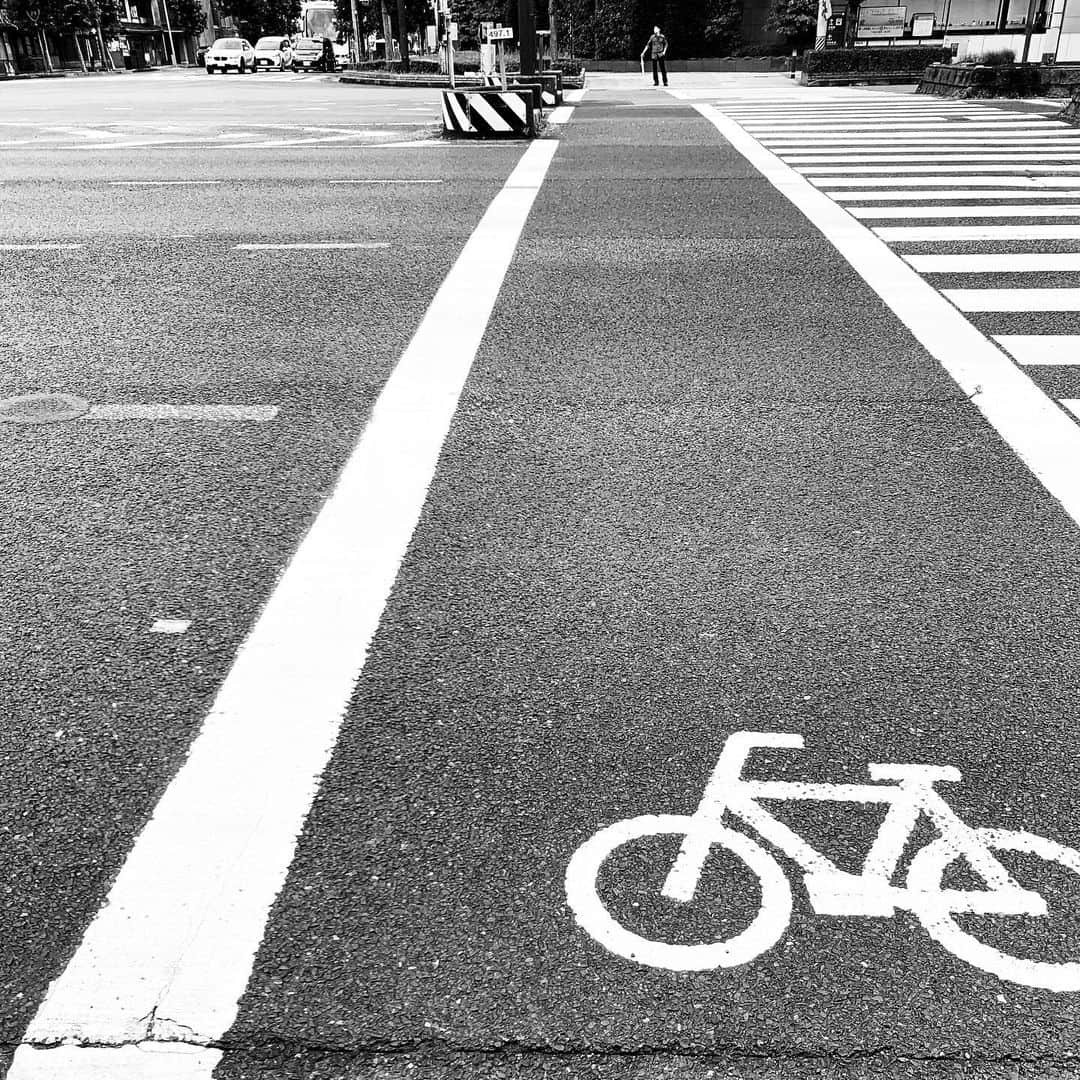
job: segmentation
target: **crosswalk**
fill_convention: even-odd
[[[1080,392],[1080,130],[1045,115],[1012,112],[977,103],[862,91],[824,97],[790,88],[774,94],[711,94],[709,103],[776,158],[838,204],[888,246],[1032,377],[1071,416],[1080,412],[1077,396]]]

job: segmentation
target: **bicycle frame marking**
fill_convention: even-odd
[[[696,809],[690,814],[643,814],[605,825],[579,845],[570,859],[565,876],[566,900],[579,926],[611,953],[639,964],[676,971],[703,971],[747,964],[774,946],[786,933],[792,914],[791,870],[773,856],[776,849],[800,870],[814,913],[842,917],[889,917],[899,910],[911,911],[932,940],[958,959],[1003,980],[1058,992],[1080,992],[1080,962],[1033,959],[980,941],[977,933],[954,920],[957,914],[1047,916],[1048,906],[1041,894],[1019,886],[993,852],[1012,852],[1055,864],[1080,878],[1080,851],[1029,832],[966,825],[950,807],[934,785],[962,779],[955,768],[912,764],[870,764],[871,784],[810,783],[743,779],[743,771],[750,753],[759,747],[802,749],[803,736],[787,733],[735,732],[727,740]],[[678,838],[680,847],[660,889],[662,897],[684,903],[693,900],[712,849],[724,849],[758,879],[759,901],[747,927],[732,935],[690,944],[645,938],[621,922],[601,895],[602,868],[610,856],[625,845],[663,836]],[[764,801],[884,804],[886,810],[859,873],[844,871],[761,805]],[[893,884],[918,823],[925,815],[939,835],[914,852],[904,873],[904,886]],[[962,857],[986,887],[967,890],[943,887],[950,866]],[[747,827],[743,832],[724,824],[733,818]]]
[[[799,866],[815,913],[842,916],[890,917],[898,909],[947,911],[987,914],[1047,914],[1044,899],[1020,888],[972,829],[964,824],[934,788],[936,781],[960,781],[962,775],[952,767],[869,764],[870,778],[895,783],[841,784],[743,780],[741,773],[752,749],[768,747],[802,749],[803,738],[795,734],[737,732],[730,737],[711,776],[675,862],[661,891],[666,898],[687,902],[693,898],[716,831],[727,813],[739,819]],[[843,871],[760,805],[757,800],[885,804],[889,807],[859,875]],[[914,829],[923,813],[929,817],[952,849],[967,860],[990,889],[985,892],[938,890],[918,892],[891,884]]]

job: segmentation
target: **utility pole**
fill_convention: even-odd
[[[393,52],[392,43],[393,39],[391,22],[389,12],[386,5],[386,0],[380,0],[380,9],[382,24],[384,43],[384,57],[387,62],[393,61]]]
[[[360,36],[358,15],[357,8],[357,0],[351,0],[351,14],[353,34],[353,47],[354,61],[359,67],[360,59]]]
[[[1025,25],[1025,35],[1021,62],[1025,63],[1029,60],[1029,55],[1037,4],[1037,0],[1029,0]]]
[[[550,35],[549,44],[551,57],[550,66],[557,67],[559,54],[558,47],[558,21],[557,0],[548,0],[548,15]]]
[[[101,52],[103,70],[116,70],[111,55],[106,46],[98,16],[95,13],[95,25],[97,38]]]
[[[168,51],[171,58],[172,67],[177,65],[175,49],[175,45],[172,34],[171,27],[167,5],[167,0],[160,0],[160,5],[163,13],[166,26],[166,34],[169,46]]]
[[[518,0],[520,64],[520,73],[523,78],[534,76],[537,72],[536,39],[536,23],[535,0]]]
[[[398,39],[403,70],[407,72],[409,68],[409,44],[405,5],[405,0],[397,0]]]

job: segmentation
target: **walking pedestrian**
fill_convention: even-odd
[[[647,53],[651,56],[654,86],[660,85],[659,75],[662,75],[664,87],[668,86],[668,80],[665,59],[668,48],[668,41],[661,31],[660,26],[654,26],[653,33],[642,52],[642,64]]]

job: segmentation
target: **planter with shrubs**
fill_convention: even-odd
[[[1050,69],[1034,63],[1017,64],[1012,50],[989,52],[978,58],[954,64],[932,64],[925,71],[917,89],[918,93],[957,98],[994,97],[1028,97],[1041,95]]]
[[[951,54],[949,50],[941,47],[920,46],[836,49],[804,52],[802,60],[802,82],[808,85],[838,85],[860,83],[918,82],[928,65],[947,62]]]

